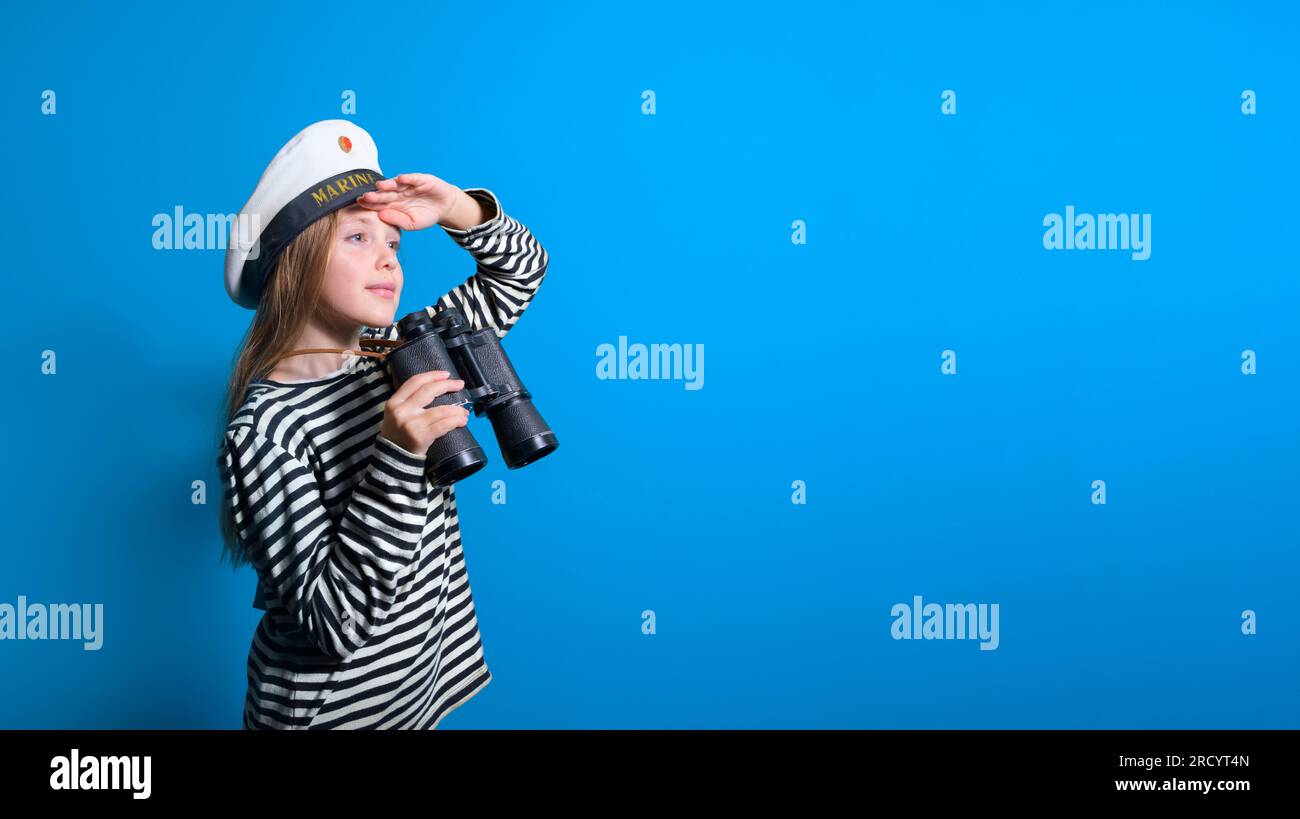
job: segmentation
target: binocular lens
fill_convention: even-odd
[[[487,463],[487,458],[477,443],[473,445],[449,456],[434,466],[431,480],[438,485],[449,485],[477,472]]]
[[[547,432],[516,443],[511,449],[503,450],[508,467],[512,469],[521,467],[530,464],[553,451],[557,448],[558,443],[553,433]]]
[[[516,400],[489,414],[498,443],[508,468],[513,469],[520,468],[536,461],[555,450],[559,442],[531,401]]]

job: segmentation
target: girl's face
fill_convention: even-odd
[[[333,312],[351,324],[385,328],[393,322],[401,292],[403,277],[397,254],[401,233],[399,229],[381,220],[375,211],[353,205],[339,211],[339,221],[322,286],[321,298]]]

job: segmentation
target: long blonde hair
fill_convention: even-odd
[[[317,308],[338,222],[338,211],[315,220],[284,249],[271,272],[252,321],[235,357],[225,396],[217,438],[218,457],[225,457],[220,451],[221,442],[228,425],[240,407],[251,382],[267,376],[281,357],[294,348],[306,324]],[[223,545],[222,557],[229,560],[233,569],[250,562],[249,557],[239,539],[223,481],[220,521]]]

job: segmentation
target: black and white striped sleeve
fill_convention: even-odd
[[[383,621],[395,599],[402,571],[418,553],[427,511],[425,457],[412,454],[381,435],[376,437],[372,457],[335,525],[325,505],[316,475],[305,463],[249,424],[226,429],[220,465],[239,535],[262,582],[273,590],[307,637],[325,654],[345,659],[364,645],[375,627]]]
[[[504,337],[531,301],[545,277],[548,261],[547,252],[529,229],[505,213],[494,193],[486,188],[469,188],[464,191],[479,201],[488,217],[485,222],[463,230],[443,226],[443,230],[461,247],[468,251],[476,260],[476,271],[465,281],[440,298],[438,304],[460,309],[474,330],[492,327],[500,338]],[[431,315],[437,311],[437,304],[426,308]]]

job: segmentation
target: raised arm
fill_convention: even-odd
[[[343,512],[337,527],[330,518],[314,473],[306,464],[248,424],[227,429],[219,463],[240,537],[261,580],[285,606],[308,639],[327,655],[345,659],[363,645],[388,613],[397,594],[399,577],[418,552],[426,514],[425,457],[414,455],[382,436],[376,437],[372,459]]]
[[[481,203],[487,219],[482,223],[463,230],[442,226],[443,230],[475,259],[475,273],[424,309],[433,316],[442,307],[455,307],[461,310],[473,329],[492,327],[500,339],[504,337],[534,297],[546,274],[548,259],[547,252],[528,228],[505,213],[494,193],[486,188],[469,188],[464,191]],[[366,327],[362,333],[361,344],[363,349],[382,350],[387,348],[367,344],[368,339],[379,338],[395,340],[400,336],[395,322],[387,327]]]
[[[466,281],[455,287],[426,309],[432,314],[441,306],[459,308],[474,329],[495,328],[498,338],[504,337],[534,297],[546,274],[548,254],[529,229],[504,212],[495,194],[486,188],[469,188],[464,191],[479,201],[488,217],[485,222],[464,230],[441,227],[453,240],[472,255],[476,263],[476,270]]]

